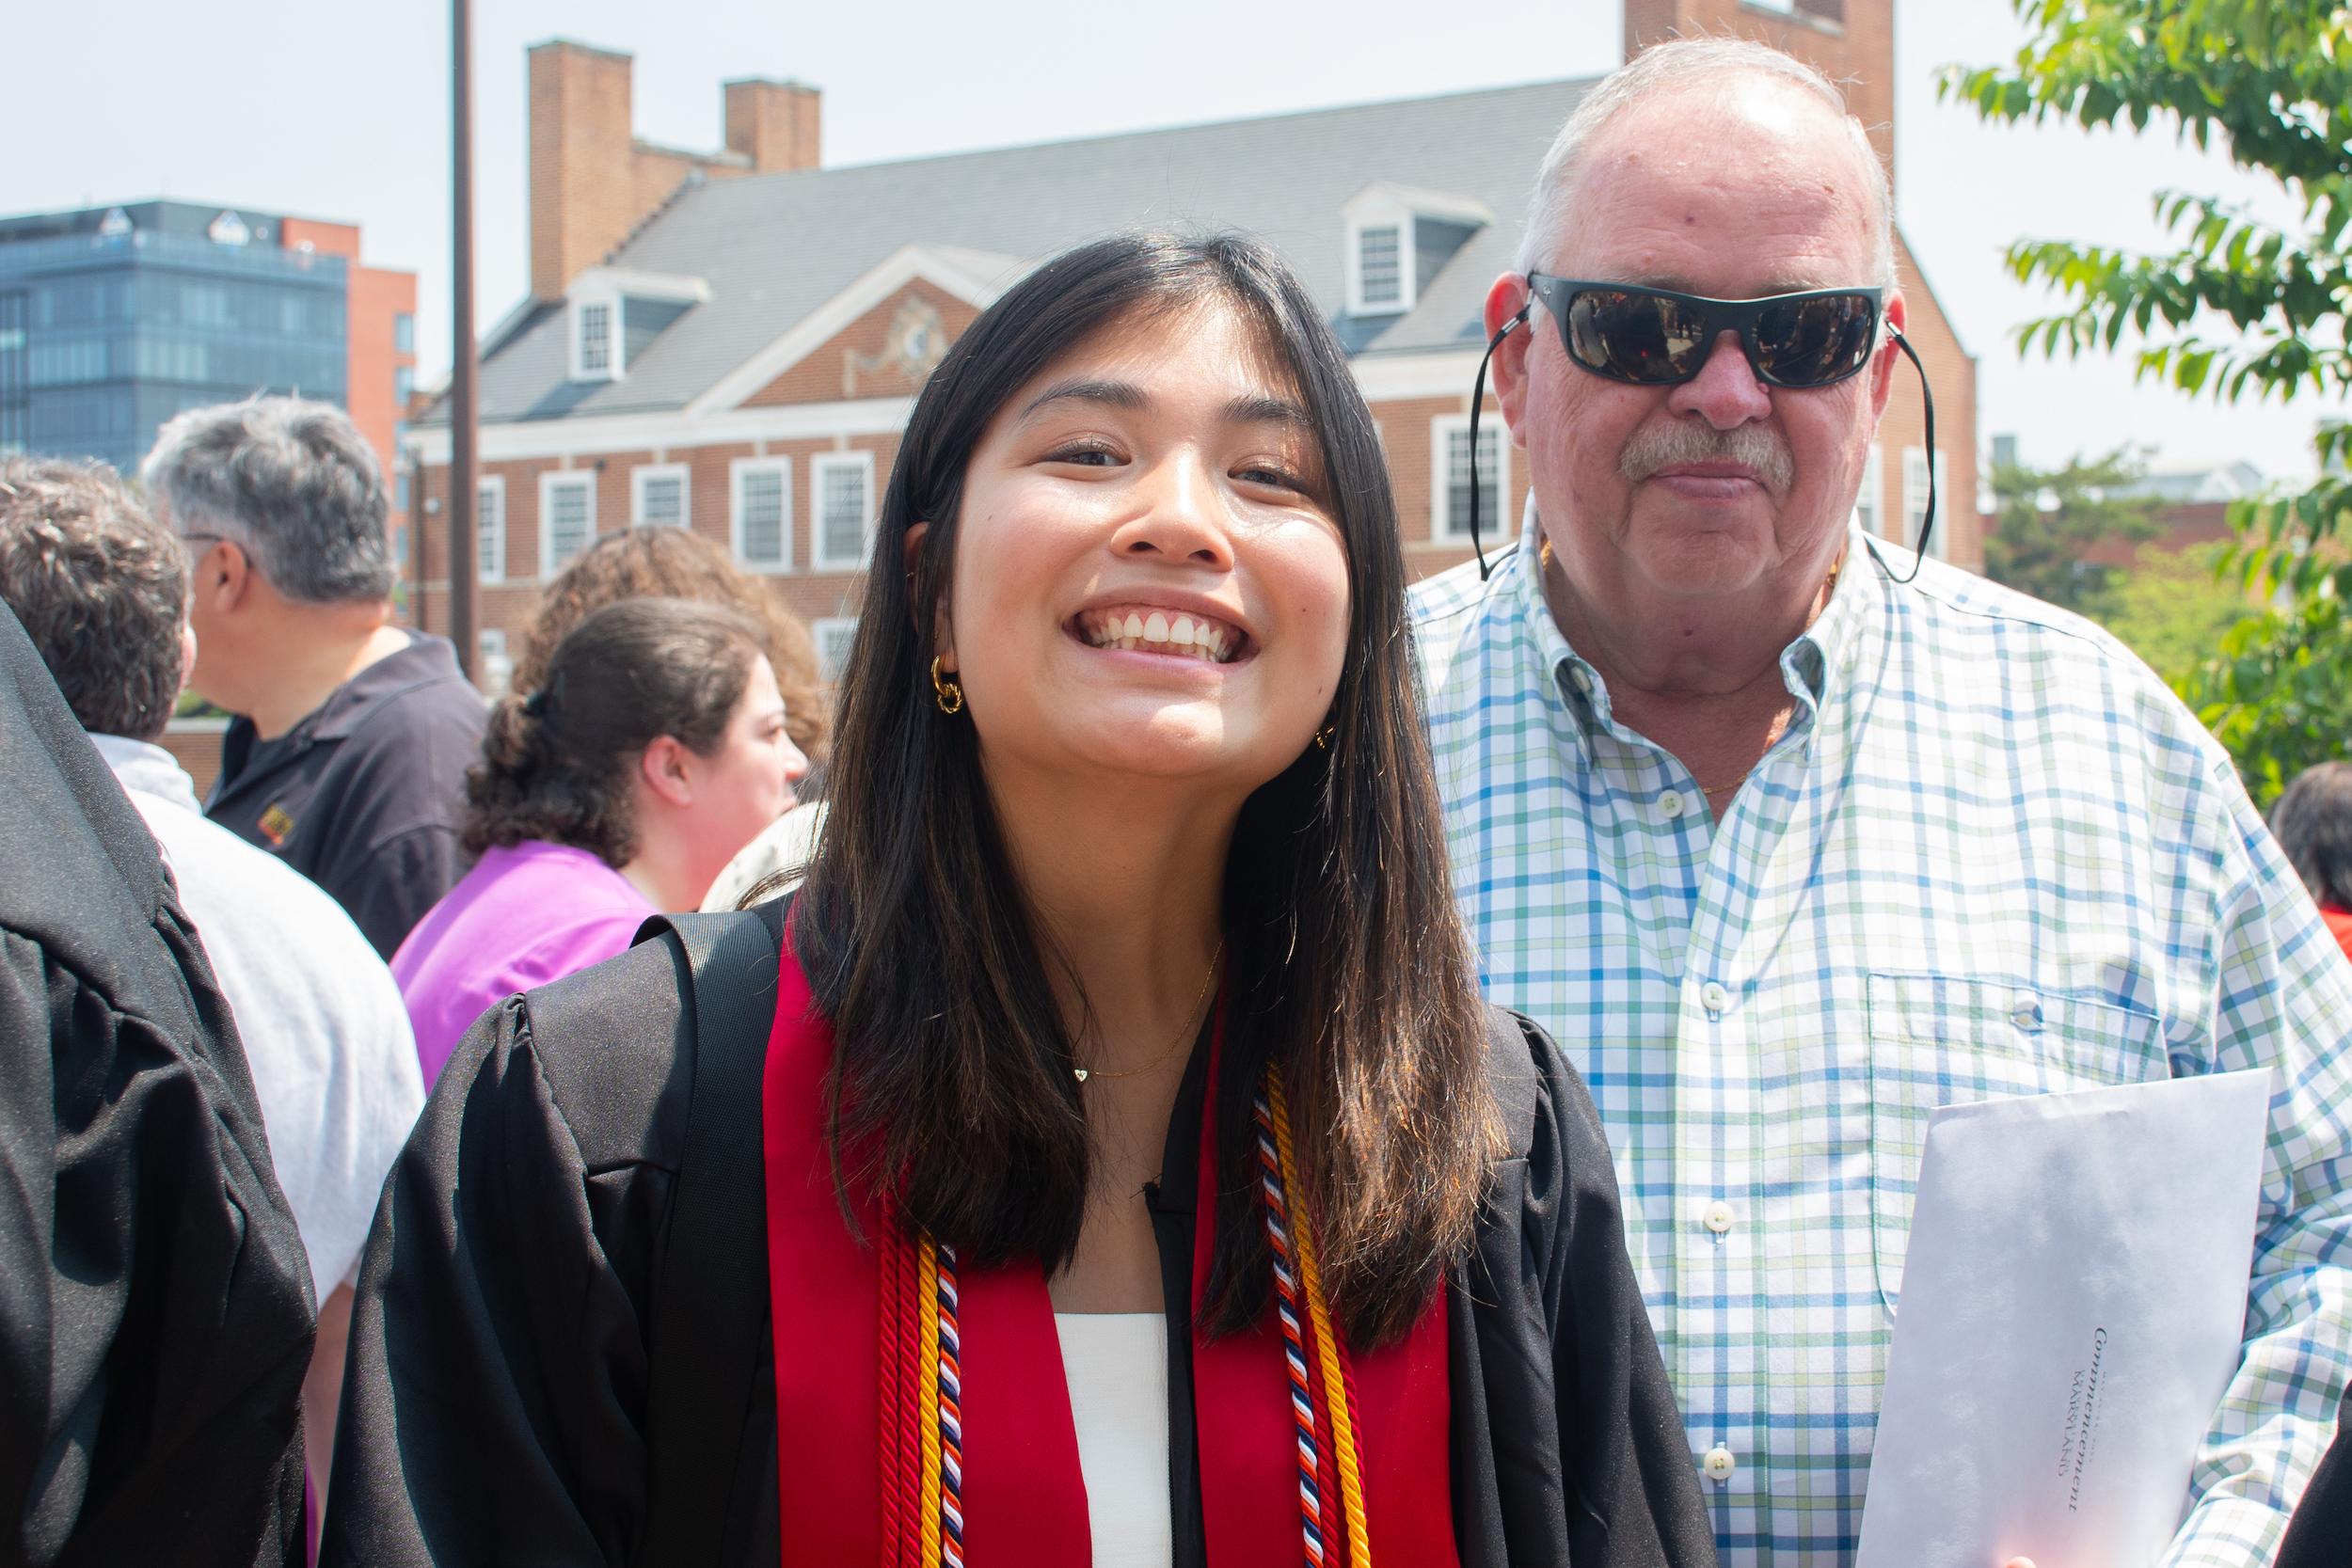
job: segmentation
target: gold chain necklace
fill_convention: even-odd
[[[1222,953],[1221,938],[1187,1014],[1187,1022],[1168,1047],[1153,1061],[1137,1068],[1110,1071],[1074,1066],[1072,1070],[1076,1081],[1082,1085],[1092,1079],[1111,1080],[1141,1075],[1160,1069],[1176,1054],[1178,1050],[1197,1035],[1200,1023],[1201,1004],[1217,971]]]

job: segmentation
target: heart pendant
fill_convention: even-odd
[[[1073,1074],[1076,1081],[1081,1084],[1085,1083],[1089,1076],[1089,1069],[1083,1068],[1073,1068]]]

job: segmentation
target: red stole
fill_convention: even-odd
[[[844,1226],[823,1129],[823,1086],[834,1048],[787,939],[780,966],[778,1008],[764,1071],[764,1155],[776,1386],[780,1515],[787,1567],[863,1568],[883,1562],[880,1243],[892,1244],[870,1200],[854,1206],[864,1243]],[[1051,1302],[1041,1268],[1025,1262],[993,1269],[959,1268],[962,1556],[973,1568],[1089,1568],[1092,1551],[1085,1493]],[[1303,1562],[1297,1461],[1282,1338],[1271,1312],[1251,1332],[1193,1341],[1193,1375],[1201,1508],[1213,1568],[1295,1568]],[[1401,1343],[1349,1358],[1369,1542],[1382,1565],[1449,1568],[1457,1561],[1451,1511],[1450,1406],[1446,1295],[1442,1291]],[[1216,1042],[1203,1119],[1193,1275],[1196,1325],[1216,1211]],[[1342,1568],[1351,1558],[1335,1543],[1327,1568]]]

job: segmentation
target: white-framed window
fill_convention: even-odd
[[[734,460],[730,467],[731,513],[731,539],[736,561],[755,570],[784,571],[790,569],[791,466],[789,458],[747,458]]]
[[[566,470],[544,473],[540,482],[540,578],[549,578],[592,545],[596,536],[596,475],[591,471]]]
[[[505,480],[502,476],[483,476],[478,482],[475,525],[475,546],[478,580],[488,585],[502,582],[506,575],[506,501]]]
[[[873,456],[869,451],[822,454],[811,460],[813,531],[812,564],[820,569],[862,569],[866,563],[873,526]]]
[[[1365,225],[1355,231],[1354,241],[1361,313],[1375,313],[1404,309],[1407,303],[1405,277],[1406,223],[1394,221]]]
[[[576,299],[570,309],[570,380],[616,380],[622,372],[619,340],[620,302],[615,296],[599,296]]]
[[[1936,499],[1935,524],[1928,544],[1928,555],[1940,561],[1949,561],[1953,499],[1949,481],[1947,454],[1945,449],[1939,448],[1934,451],[1933,467]]]
[[[508,652],[506,634],[502,628],[482,628],[477,635],[476,676],[479,689],[494,697],[507,693],[511,685],[513,663]]]
[[[631,473],[631,526],[689,527],[691,500],[691,476],[689,467],[683,464],[639,465]]]
[[[1928,452],[1922,447],[1905,447],[1902,455],[1902,530],[1899,542],[1906,547],[1917,549],[1921,530],[1927,517],[1931,469]]]
[[[1883,450],[1874,443],[1867,449],[1863,474],[1854,507],[1855,520],[1867,533],[1883,537],[1882,529],[1883,511]]]
[[[816,645],[821,679],[829,683],[837,682],[846,667],[857,624],[854,617],[818,618],[812,625],[812,633]]]
[[[1441,542],[1457,543],[1469,540],[1469,511],[1472,475],[1469,416],[1440,416],[1432,421],[1431,477],[1431,538]],[[1517,520],[1503,516],[1502,498],[1508,495],[1508,444],[1501,437],[1505,424],[1499,412],[1482,415],[1478,436],[1481,535],[1489,545],[1517,536]]]

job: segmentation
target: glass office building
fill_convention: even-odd
[[[283,245],[278,216],[181,202],[152,202],[0,220],[0,450],[104,461],[126,472],[135,470],[163,422],[186,408],[265,394],[297,395],[347,405],[349,263],[305,244]]]

